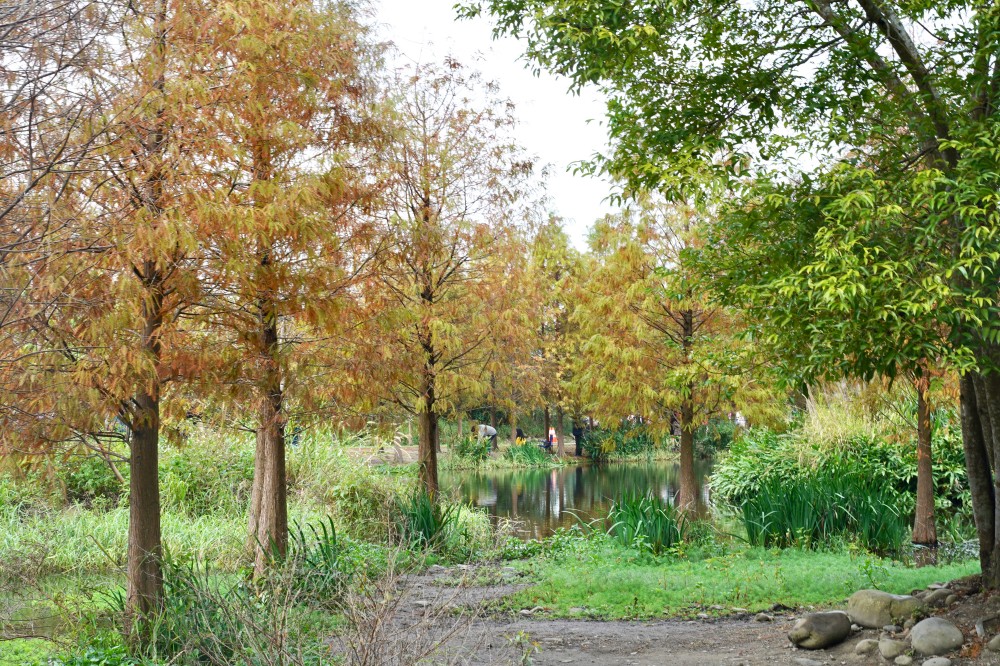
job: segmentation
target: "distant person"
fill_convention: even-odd
[[[518,442],[525,441],[526,439],[525,433],[523,431],[519,426],[515,432],[515,437]]]
[[[497,450],[498,446],[497,441],[497,430],[491,426],[484,424],[479,424],[477,427],[477,440],[481,441],[484,437],[488,437],[490,441],[490,446],[492,450]]]

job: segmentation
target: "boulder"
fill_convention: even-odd
[[[952,666],[952,663],[950,659],[943,657],[933,657],[933,658],[926,660],[922,662],[922,666]]]
[[[857,643],[854,650],[855,654],[862,655],[870,655],[875,653],[878,649],[879,641],[874,639],[863,639]]]
[[[913,663],[913,658],[907,655],[900,655],[895,658],[893,663],[897,666],[911,666]]]
[[[889,638],[881,638],[878,643],[879,654],[886,660],[891,660],[907,651],[908,645],[903,641],[896,640]]]
[[[995,636],[988,642],[987,647],[990,650],[996,652],[1000,652],[1000,635]]]
[[[880,628],[886,625],[893,624],[898,620],[904,621],[924,609],[922,602],[917,598],[907,595],[896,595],[877,590],[860,590],[851,596],[848,601],[847,613],[852,621],[862,626],[870,628]]]
[[[913,648],[922,654],[931,656],[944,654],[960,647],[964,640],[962,633],[951,621],[939,617],[931,617],[918,622],[910,632],[910,637]]]
[[[809,649],[822,649],[840,643],[851,634],[851,623],[846,613],[839,611],[810,613],[797,621],[788,635],[790,641],[800,648]]]
[[[953,596],[951,591],[946,588],[940,588],[932,591],[925,596],[923,600],[925,603],[931,606],[939,607],[944,605],[949,596]]]

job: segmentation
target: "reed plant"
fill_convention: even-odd
[[[435,548],[443,545],[450,531],[458,527],[459,517],[459,504],[445,504],[421,489],[417,489],[406,498],[397,502],[398,527],[403,540],[415,548]]]
[[[688,523],[684,515],[671,504],[652,494],[627,493],[617,500],[612,502],[608,517],[610,524],[608,532],[611,537],[623,546],[645,551],[658,555],[678,545],[685,537],[688,530]]]
[[[534,467],[547,466],[550,462],[550,455],[543,450],[537,445],[532,442],[524,442],[519,444],[508,447],[504,452],[504,456],[512,465],[528,467]]]
[[[792,480],[772,479],[763,484],[754,495],[745,497],[739,507],[748,540],[754,546],[786,548],[791,546],[813,548],[841,539],[858,542],[869,550],[883,554],[899,553],[907,543],[909,535],[908,516],[899,509],[900,499],[891,489],[856,474],[827,470],[823,473],[803,476]]]

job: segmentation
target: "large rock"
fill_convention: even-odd
[[[842,642],[851,632],[851,623],[846,613],[839,611],[811,613],[800,619],[793,627],[788,635],[790,641],[802,649],[822,649]]]
[[[912,646],[915,650],[925,655],[941,655],[956,649],[962,645],[964,639],[962,633],[951,621],[938,617],[931,617],[917,623],[910,632],[910,638]]]
[[[885,660],[892,660],[906,652],[909,647],[905,642],[889,638],[881,638],[878,642],[878,647],[879,653]]]
[[[874,653],[878,650],[879,641],[875,639],[864,639],[856,643],[854,653],[860,655],[870,655]]]
[[[924,609],[922,602],[917,598],[907,595],[896,595],[877,590],[860,590],[851,596],[848,601],[847,613],[852,621],[864,627],[877,628],[905,620]]]

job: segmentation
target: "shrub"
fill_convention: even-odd
[[[490,438],[484,438],[480,439],[472,436],[466,436],[456,442],[452,450],[452,454],[457,457],[469,461],[478,463],[489,459],[491,451]]]
[[[909,540],[909,519],[898,507],[898,495],[874,481],[854,474],[816,474],[802,477],[790,482],[773,479],[763,484],[755,495],[744,498],[739,508],[750,545],[782,548],[791,546],[812,547],[830,543],[834,538],[855,539],[869,550],[884,554],[899,553]]]
[[[66,488],[67,500],[72,503],[79,503],[91,508],[104,507],[116,507],[127,494],[127,479],[123,482],[116,477],[108,462],[98,456],[91,456],[82,459],[78,464],[68,464],[62,467],[62,479]],[[123,465],[122,475],[127,475],[129,466]]]
[[[729,448],[732,444],[736,431],[736,425],[730,420],[726,418],[711,418],[707,424],[701,426],[694,431],[693,436],[695,449],[702,455],[710,455]]]
[[[659,442],[644,424],[624,422],[621,426],[613,430],[596,430],[587,434],[584,440],[584,454],[594,460],[603,460],[615,458],[638,457],[651,454],[660,448]]]
[[[414,547],[423,548],[434,548],[440,546],[448,535],[448,531],[456,527],[458,516],[458,504],[451,504],[446,506],[423,490],[417,490],[407,498],[398,502],[399,529],[402,539]]]
[[[516,465],[527,466],[543,466],[549,464],[550,460],[550,456],[538,446],[532,442],[526,442],[508,447],[504,452],[504,457],[512,463]]]
[[[684,538],[687,528],[687,522],[683,515],[671,504],[665,502],[658,496],[650,494],[634,494],[630,493],[613,502],[608,517],[610,524],[608,533],[623,546],[639,549],[658,555],[680,543]]]

